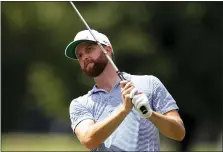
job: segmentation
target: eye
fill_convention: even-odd
[[[93,49],[93,46],[89,46],[88,48],[89,50]]]
[[[81,52],[80,54],[77,54],[77,58],[81,58],[82,56]]]
[[[87,46],[86,52],[88,53],[92,51],[93,50],[93,46],[89,46],[88,48]]]

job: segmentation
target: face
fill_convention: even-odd
[[[97,44],[93,42],[84,42],[86,43],[81,43],[81,44],[77,46],[76,51],[76,55],[80,64],[82,71],[88,76],[93,77],[91,78],[99,76],[104,70],[108,63],[108,61],[106,57]]]

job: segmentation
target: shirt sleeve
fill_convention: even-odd
[[[71,123],[71,127],[74,133],[75,133],[75,129],[80,122],[87,119],[91,119],[94,120],[93,115],[86,105],[83,105],[81,101],[78,101],[78,99],[75,99],[71,102],[69,111]]]
[[[153,87],[152,106],[154,110],[162,114],[166,113],[172,110],[179,110],[179,108],[176,103],[176,102],[166,88],[163,84],[157,77],[153,76],[152,75],[153,81]]]

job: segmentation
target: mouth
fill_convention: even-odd
[[[87,66],[89,65],[93,63],[94,62],[89,62],[85,64],[85,68],[89,67]]]
[[[88,66],[89,65],[93,63],[94,62],[91,62],[87,64],[87,68]]]

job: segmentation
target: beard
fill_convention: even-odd
[[[102,51],[100,55],[96,60],[90,59],[88,59],[84,61],[84,67],[82,69],[83,72],[88,76],[93,78],[98,76],[103,72],[105,68],[108,63],[108,60]]]

